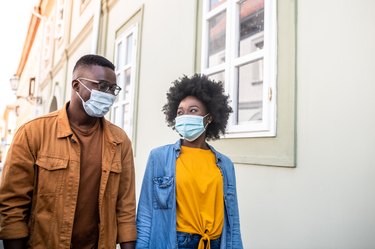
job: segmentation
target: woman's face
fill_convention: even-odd
[[[193,115],[204,116],[208,113],[207,112],[205,105],[197,98],[193,96],[188,96],[181,100],[181,101],[178,107],[177,112],[177,116],[186,115]]]

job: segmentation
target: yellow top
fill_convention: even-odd
[[[181,146],[181,152],[179,157],[176,162],[176,189],[177,209],[176,213],[177,223],[177,231],[202,235],[198,248],[204,249],[204,241],[207,241],[206,249],[210,249],[210,241],[219,238],[222,232],[224,217],[224,207],[223,178],[221,172],[215,161],[215,154],[210,150]]]

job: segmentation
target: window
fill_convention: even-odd
[[[29,91],[28,96],[32,96],[31,97],[35,96],[35,77],[31,78],[30,77],[29,86]]]
[[[136,64],[137,40],[138,26],[134,25],[127,29],[116,39],[115,46],[115,62],[117,79],[117,83],[122,89],[117,98],[112,108],[111,121],[125,130],[129,137],[132,139],[133,129],[134,114],[135,92]]]
[[[228,0],[199,0],[198,27],[197,54],[195,70],[206,74],[215,79],[222,80],[231,99],[234,112],[232,118],[229,123],[227,139],[222,139],[212,142],[216,148],[230,157],[235,164],[289,167],[296,167],[296,48],[297,0],[284,1],[280,0],[248,1]],[[222,28],[217,22],[224,20],[226,28]],[[209,37],[209,30],[214,30]]]
[[[201,71],[211,78],[224,83],[226,91],[230,96],[233,112],[228,123],[227,137],[268,137],[276,135],[276,17],[276,0],[203,0],[203,10]]]
[[[44,68],[48,68],[50,61],[52,51],[53,35],[53,31],[52,33],[53,27],[53,25],[50,17],[46,22],[43,28],[44,28],[43,32],[44,32],[43,40],[43,44],[41,49],[42,51],[42,56],[43,64]]]
[[[58,0],[57,2],[57,6],[56,23],[55,37],[56,39],[60,39],[63,37],[64,25],[64,10],[65,0]]]

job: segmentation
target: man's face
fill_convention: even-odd
[[[74,79],[80,79],[79,82],[75,82],[76,86],[81,97],[86,101],[90,98],[91,92],[87,89],[93,90],[91,89],[99,90],[99,84],[92,81],[101,82],[105,82],[111,86],[116,86],[116,74],[112,69],[96,65],[86,67],[81,67],[77,69],[74,75]],[[85,87],[79,84],[83,83],[88,89],[85,88]]]

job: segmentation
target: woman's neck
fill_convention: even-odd
[[[203,134],[195,140],[190,142],[184,139],[182,141],[182,145],[185,146],[195,148],[205,149],[209,149],[209,148],[205,140],[205,134]]]

